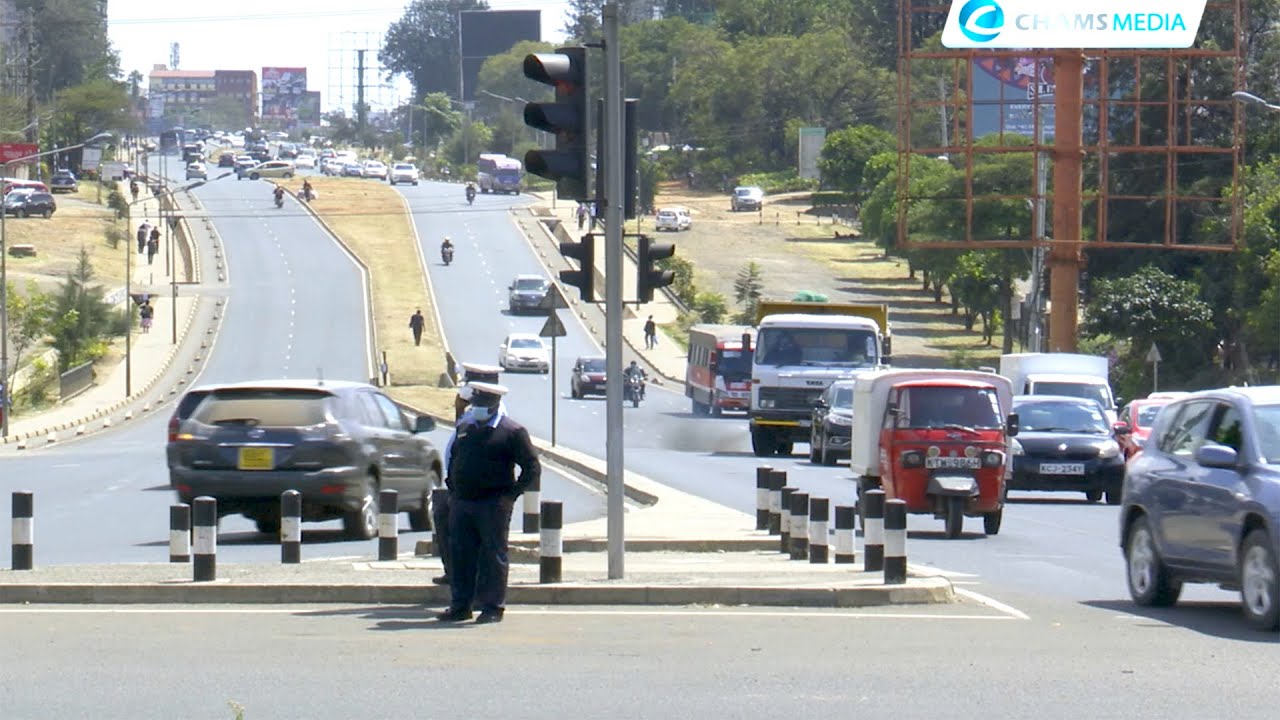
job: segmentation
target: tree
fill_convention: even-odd
[[[740,270],[734,284],[734,291],[735,301],[741,305],[743,309],[739,316],[741,324],[755,325],[756,320],[756,314],[759,301],[763,295],[764,285],[762,277],[762,270],[758,263],[752,260]]]
[[[48,333],[50,323],[51,299],[47,294],[42,292],[34,280],[28,280],[25,293],[19,293],[11,282],[7,288],[8,340],[11,353],[10,377],[6,379],[0,378],[6,387],[12,387],[12,380],[20,366],[24,353]]]
[[[420,104],[414,107],[422,112],[422,121],[420,129],[423,147],[433,148],[446,138],[456,133],[463,124],[463,118],[461,114],[453,109],[452,103],[446,93],[439,92],[426,95]]]
[[[68,272],[53,302],[51,313],[52,321],[50,332],[53,338],[52,345],[58,352],[59,371],[64,371],[87,359],[94,359],[90,351],[96,342],[107,335],[111,321],[111,307],[105,302],[103,287],[91,283],[93,273],[89,252],[81,247],[77,268]]]
[[[390,75],[403,74],[408,77],[414,89],[414,97],[423,97],[432,92],[442,92],[460,98],[459,12],[489,10],[486,0],[412,0],[402,17],[390,25],[384,39],[379,59]]]
[[[58,91],[94,80],[103,80],[118,76],[119,61],[108,40],[106,23],[99,11],[99,3],[80,0],[14,0],[13,6],[18,12],[6,17],[6,21],[17,20],[30,12],[35,53],[33,65],[35,72],[32,78],[37,98],[43,101],[50,101]]]
[[[60,139],[58,145],[76,145],[97,133],[109,130],[134,129],[137,125],[135,118],[129,111],[129,102],[126,85],[110,79],[99,78],[61,90],[57,93],[55,123],[50,135]],[[74,161],[65,164],[77,170],[82,151],[73,151]]]
[[[863,184],[864,173],[868,161],[876,155],[896,151],[896,141],[895,135],[874,126],[864,124],[840,129],[827,135],[818,162],[824,186],[835,188],[853,194],[856,203],[860,203],[871,189]]]

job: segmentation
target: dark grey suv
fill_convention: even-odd
[[[1176,603],[1184,582],[1206,582],[1241,591],[1243,612],[1250,625],[1266,630],[1280,629],[1280,443],[1280,386],[1235,388],[1198,392],[1169,404],[1162,410],[1142,451],[1129,462],[1125,480],[1120,532],[1130,594],[1139,606],[1168,606]]]
[[[551,291],[551,283],[546,279],[537,275],[518,275],[509,286],[509,311],[512,315],[527,311],[538,312],[546,312],[549,308],[549,300],[548,296]]]
[[[203,495],[217,498],[219,516],[242,514],[255,521],[260,532],[276,533],[280,526],[280,495],[289,489],[301,492],[303,521],[319,521],[341,518],[347,535],[358,540],[375,537],[378,527],[377,493],[384,488],[399,492],[399,508],[409,513],[410,527],[417,532],[430,529],[430,492],[441,484],[442,458],[431,442],[422,434],[435,428],[431,417],[410,418],[392,400],[368,384],[347,382],[286,380],[199,387],[204,396],[179,425],[167,448],[170,482],[182,503]]]

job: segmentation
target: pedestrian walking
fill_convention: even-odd
[[[147,259],[148,265],[152,265],[155,256],[159,250],[159,231],[153,231],[150,238],[146,244]]]
[[[142,333],[148,333],[152,325],[154,314],[154,309],[148,300],[141,305],[139,310]]]
[[[146,250],[147,242],[150,234],[151,226],[146,220],[139,226],[136,237],[137,240],[138,254],[143,254]]]
[[[411,317],[409,323],[414,339],[415,346],[420,346],[422,336],[425,325],[425,319],[419,307]]]
[[[130,190],[134,203],[138,200],[140,189],[136,179],[131,179],[130,184]]]
[[[472,618],[473,606],[479,606],[478,624],[501,622],[504,616],[508,574],[508,535],[512,511],[516,500],[528,487],[540,478],[541,465],[526,429],[507,415],[502,404],[508,388],[494,383],[471,382],[470,418],[458,426],[448,448],[446,482],[452,493],[449,523],[452,567],[450,572],[451,604],[436,617],[441,622],[458,622]]]
[[[579,203],[576,211],[577,221],[577,226],[580,231],[584,228],[588,214],[587,206],[583,203]]]
[[[646,321],[643,327],[645,346],[647,350],[655,349],[657,343],[656,332],[656,325],[651,314]]]
[[[482,382],[497,383],[501,371],[500,367],[463,362],[462,367],[464,373],[461,386],[455,399],[455,427],[460,427],[466,418],[469,422],[474,417],[469,411],[470,402],[472,397],[471,382]],[[444,502],[432,506],[432,518],[434,537],[439,544],[443,570],[442,575],[431,578],[433,583],[439,585],[448,585],[450,581],[451,564],[449,516],[452,492],[446,492]],[[444,461],[447,468],[450,457],[451,442],[446,446]],[[499,413],[506,414],[505,404],[499,404]]]

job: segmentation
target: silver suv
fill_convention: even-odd
[[[370,385],[352,382],[281,380],[201,387],[203,397],[186,418],[181,420],[166,449],[171,484],[181,502],[189,503],[201,495],[217,499],[219,517],[239,513],[255,521],[259,532],[276,534],[280,526],[280,495],[289,489],[301,492],[303,520],[322,521],[340,517],[349,538],[371,539],[378,531],[378,492],[387,488],[399,492],[399,509],[408,513],[411,529],[422,532],[430,528],[430,493],[441,484],[442,460],[439,452],[423,434],[435,428],[434,420],[426,415],[410,419],[395,402]]]
[[[740,186],[735,188],[731,200],[731,210],[735,212],[744,210],[753,211],[758,211],[762,209],[764,196],[764,192],[760,187],[754,186]]]

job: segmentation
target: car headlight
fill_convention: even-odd
[[[997,451],[987,451],[982,454],[982,461],[984,466],[989,467],[998,467],[1004,464],[1004,454]]]
[[[1010,453],[1014,456],[1022,456],[1025,454],[1023,448],[1017,439],[1011,439],[1009,444],[1010,446]]]
[[[923,467],[925,459],[923,452],[916,450],[912,450],[903,452],[900,457],[903,468],[916,468]]]
[[[758,404],[760,408],[771,408],[775,407],[775,401],[771,399],[760,399]]]
[[[846,416],[841,414],[831,413],[826,416],[826,418],[831,424],[841,426],[851,426],[852,422],[851,416]]]
[[[1120,454],[1120,449],[1118,444],[1113,440],[1109,440],[1098,444],[1099,457],[1103,459],[1108,459],[1116,457]]]

